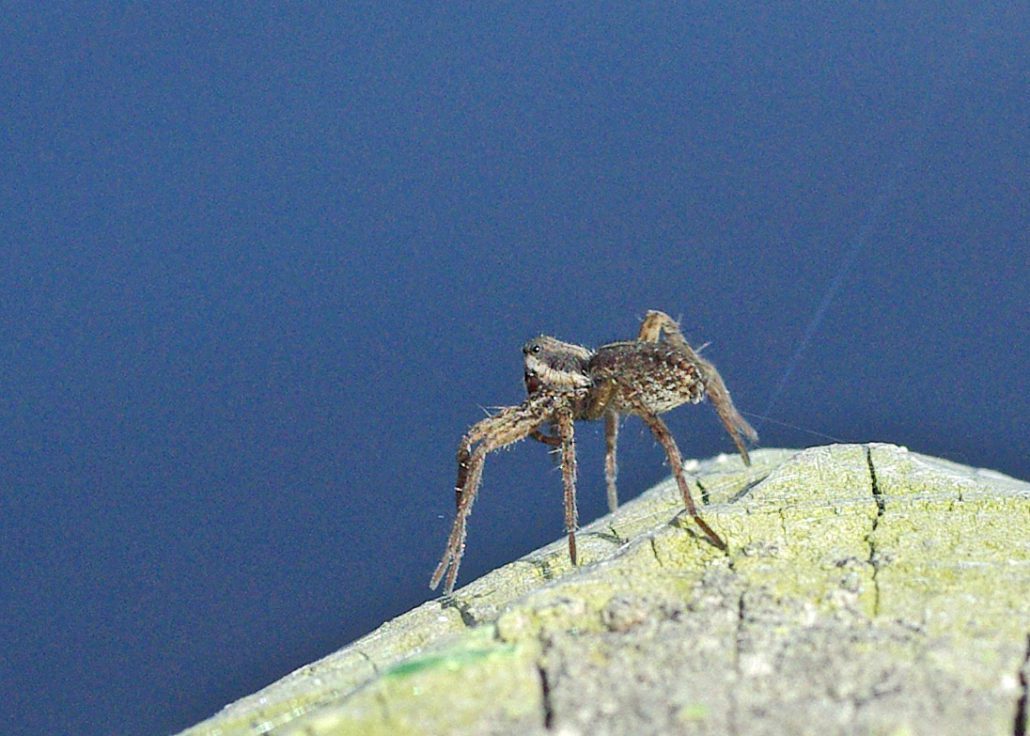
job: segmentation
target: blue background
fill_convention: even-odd
[[[455,443],[485,408],[522,400],[520,343],[541,332],[590,345],[633,336],[647,308],[669,311],[718,366],[767,447],[878,440],[1030,478],[1027,382],[1030,21],[1025,3],[758,3],[732,7],[714,2],[672,5],[610,3],[533,4],[59,4],[7,6],[0,21],[2,124],[0,131],[0,644],[0,706],[4,733],[165,733],[178,730],[432,597],[426,585],[452,523]],[[541,445],[529,443],[490,458],[472,526],[461,583],[562,535],[561,480]],[[630,497],[666,476],[662,453],[638,420],[627,420],[621,438],[621,495]],[[686,407],[667,416],[685,456],[706,457],[733,449],[709,407]],[[604,514],[602,427],[579,426],[581,520]]]

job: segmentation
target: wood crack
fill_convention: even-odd
[[[744,636],[744,627],[746,618],[745,589],[741,590],[737,601],[736,612],[736,629],[734,638],[733,659],[733,666],[736,677],[736,682],[729,692],[730,709],[727,720],[729,733],[735,736],[740,733],[739,726],[741,704],[737,696],[738,692],[743,689],[744,676],[741,661],[742,644]]]
[[[878,511],[872,521],[870,530],[866,536],[866,540],[869,548],[868,564],[872,567],[872,579],[874,596],[872,613],[874,617],[879,615],[880,607],[880,591],[878,577],[880,562],[875,539],[875,534],[881,518],[885,515],[886,501],[879,486],[872,457],[872,448],[868,444],[865,448],[866,460],[870,476],[871,492]]]
[[[537,664],[537,672],[540,683],[542,701],[543,719],[543,726],[545,730],[549,731],[553,729],[555,715],[554,706],[552,698],[552,686],[549,673],[543,663],[544,652],[541,652],[540,658]]]
[[[1028,634],[1026,651],[1018,673],[1018,679],[1021,689],[1021,695],[1017,701],[1013,732],[1014,736],[1028,736],[1028,700],[1030,700],[1030,634]]]

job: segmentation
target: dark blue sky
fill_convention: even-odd
[[[426,582],[443,549],[453,511],[454,451],[461,433],[489,407],[521,401],[521,342],[541,332],[592,345],[633,336],[649,307],[681,316],[686,333],[720,367],[741,410],[756,413],[764,447],[878,440],[1030,478],[1027,383],[1030,18],[1023,3],[709,4],[627,4],[339,4],[348,7],[69,3],[7,7],[0,22],[2,125],[0,129],[0,707],[5,733],[165,733],[182,728],[432,596]],[[561,535],[561,480],[541,445],[523,444],[489,459],[461,583]],[[631,497],[666,475],[662,454],[639,421],[628,420],[621,435],[621,494]],[[733,450],[709,407],[683,407],[667,417],[685,455],[702,457]],[[581,520],[604,514],[601,428],[579,426]]]

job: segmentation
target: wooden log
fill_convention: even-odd
[[[884,444],[756,451],[751,469],[726,456],[691,466],[692,486],[699,486],[705,518],[730,544],[725,554],[708,543],[681,510],[681,500],[672,478],[580,531],[580,567],[571,568],[563,539],[490,573],[445,598],[430,601],[322,660],[310,664],[183,733],[192,736],[286,734],[703,734],[1027,734],[1027,685],[1030,667],[1030,485],[992,471],[974,469]]]

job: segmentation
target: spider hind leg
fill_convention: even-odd
[[[718,548],[725,551],[727,547],[725,542],[707,523],[701,516],[697,509],[693,500],[684,474],[681,454],[670,431],[667,426],[656,414],[649,412],[640,412],[640,416],[649,427],[656,438],[663,447],[666,453],[672,473],[676,480],[682,496],[687,511],[709,540]]]
[[[750,465],[750,461],[746,441],[756,442],[758,438],[758,434],[737,410],[733,403],[728,390],[721,376],[712,363],[704,359],[687,342],[680,329],[679,324],[664,312],[653,310],[648,312],[641,324],[638,340],[646,342],[660,342],[663,332],[666,342],[687,354],[689,358],[700,370],[706,393],[722,423],[733,441],[745,465]]]

